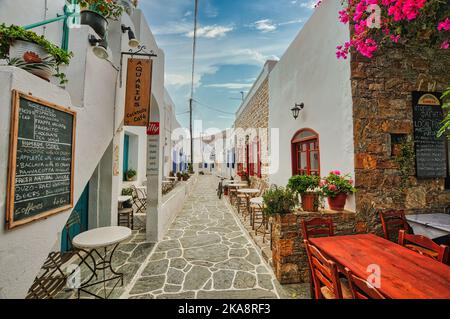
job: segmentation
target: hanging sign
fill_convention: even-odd
[[[149,126],[147,128],[147,135],[159,135],[160,133],[160,123],[158,122],[150,122]]]
[[[128,59],[126,88],[124,126],[147,126],[149,121],[151,94],[152,66],[152,60],[148,59],[133,59]]]
[[[11,122],[6,217],[8,229],[41,219],[73,207],[73,184],[74,156],[76,113],[64,108],[13,90],[13,104]]]

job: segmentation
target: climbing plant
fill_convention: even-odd
[[[351,47],[362,55],[369,58],[383,45],[389,43],[398,43],[419,42],[443,49],[448,49],[450,45],[450,6],[448,0],[341,0],[344,9],[339,12],[339,22],[351,25],[351,39],[338,47],[336,52],[337,58],[347,59]]]
[[[400,186],[402,189],[406,187],[408,183],[409,177],[414,174],[415,162],[415,152],[414,145],[413,141],[409,138],[404,141],[400,146],[398,154],[395,158],[395,162],[398,164],[401,177],[401,184]]]
[[[448,139],[450,139],[450,134],[448,133],[450,128],[450,87],[448,87],[440,99],[444,102],[442,107],[446,115],[443,121],[443,125],[439,131],[438,133],[438,137],[441,137],[445,132]]]

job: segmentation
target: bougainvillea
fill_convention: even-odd
[[[337,47],[336,57],[346,59],[351,48],[355,48],[357,52],[370,59],[380,47],[387,43],[404,43],[416,41],[443,49],[448,49],[450,45],[450,9],[449,0],[350,0],[342,1],[343,9],[338,13],[340,22],[346,24],[351,23],[351,39],[345,43]]]

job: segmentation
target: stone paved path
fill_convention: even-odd
[[[191,195],[185,203],[182,211],[175,219],[163,241],[159,242],[152,253],[138,271],[121,298],[216,298],[225,299],[236,298],[240,299],[273,298],[279,298],[276,288],[276,280],[272,272],[255,249],[254,245],[249,239],[224,201],[218,199],[215,193],[217,179],[210,176],[200,176],[198,181]]]

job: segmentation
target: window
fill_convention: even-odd
[[[320,161],[319,142],[319,138],[317,133],[310,129],[302,129],[295,134],[291,142],[292,161],[292,165],[293,175],[316,175],[320,176]]]

